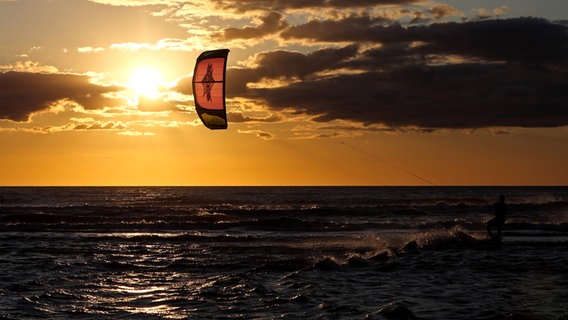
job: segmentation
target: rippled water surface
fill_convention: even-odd
[[[140,319],[207,319],[230,318],[259,319],[405,319],[411,317],[426,319],[512,319],[512,315],[526,315],[541,319],[559,319],[568,316],[568,188],[196,188],[0,188],[0,316],[9,319],[107,319],[111,318]],[[507,194],[510,213],[503,240],[500,244],[485,238],[485,221],[490,217],[488,205],[501,193]]]

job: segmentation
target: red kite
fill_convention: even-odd
[[[226,129],[228,125],[227,123],[225,99],[225,85],[226,65],[229,49],[220,49],[218,50],[206,51],[200,54],[196,61],[192,82],[194,98],[197,113],[205,126],[210,129]]]

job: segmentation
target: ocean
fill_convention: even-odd
[[[0,191],[0,319],[512,319],[568,319],[568,187],[2,187]],[[491,217],[491,204],[505,194],[509,212],[500,242],[486,238],[486,223]]]

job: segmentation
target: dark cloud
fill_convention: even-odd
[[[552,23],[543,19],[529,18],[518,18],[503,20],[489,20],[460,23],[452,23],[434,24],[429,26],[413,27],[408,29],[408,38],[417,41],[423,41],[428,44],[421,49],[426,53],[460,54],[467,56],[476,56],[491,60],[499,60],[511,62],[533,63],[549,63],[560,62],[565,63],[568,56],[568,27]]]
[[[380,123],[394,127],[417,126],[424,128],[476,128],[498,126],[545,127],[568,126],[568,28],[541,19],[527,18],[436,24],[403,28],[399,25],[382,26],[364,17],[352,17],[341,21],[327,21],[332,31],[327,30],[316,22],[290,28],[282,35],[321,40],[352,42],[364,40],[382,44],[375,47],[352,45],[337,49],[325,49],[308,54],[280,51],[268,52],[256,55],[256,68],[231,70],[226,77],[231,80],[227,87],[228,95],[263,99],[269,107],[275,110],[289,108],[311,116],[316,121],[347,119],[370,125]],[[247,84],[268,79],[288,79],[290,84],[274,88],[254,89]],[[350,32],[340,32],[342,23]]]
[[[5,73],[0,73],[0,118],[16,121],[27,121],[32,113],[45,109],[51,104],[59,100],[66,99],[72,100],[80,104],[87,109],[95,109],[104,107],[117,105],[117,100],[104,97],[104,94],[121,90],[122,88],[114,86],[102,86],[91,83],[89,77],[85,76],[69,74],[46,74],[22,72],[7,72]]]
[[[255,61],[259,65],[255,70],[255,74],[262,78],[295,77],[303,79],[317,72],[337,68],[339,62],[347,60],[356,56],[358,48],[355,44],[338,49],[322,49],[306,54],[284,51],[280,50],[267,53],[262,53],[257,55]]]
[[[441,66],[426,70],[416,67],[403,68],[389,72],[371,72],[353,75],[340,75],[336,77],[296,83],[286,87],[257,90],[256,94],[264,98],[273,109],[294,108],[301,112],[312,115],[316,121],[327,121],[337,119],[348,119],[367,124],[382,123],[391,126],[415,126],[431,128],[473,128],[497,126],[513,126],[536,127],[561,126],[568,124],[568,114],[565,110],[568,99],[568,73],[557,74],[555,78],[546,80],[546,76],[525,74],[516,70],[508,70],[506,66],[473,65]]]
[[[285,39],[309,39],[314,41],[335,42],[371,42],[385,44],[393,44],[421,42],[425,44],[413,53],[428,54],[458,54],[468,56],[475,56],[488,59],[509,61],[520,60],[533,63],[545,62],[564,61],[568,55],[568,29],[564,26],[541,19],[531,18],[522,18],[502,20],[489,20],[460,23],[454,22],[433,24],[429,25],[404,27],[399,24],[383,25],[383,20],[377,21],[364,16],[361,17],[350,17],[342,20],[312,21],[302,25],[293,26],[282,32],[281,36]]]
[[[261,19],[262,23],[256,27],[245,27],[241,29],[235,28],[228,28],[224,30],[221,37],[226,40],[239,39],[246,39],[257,38],[261,37],[278,32],[284,29],[290,25],[286,22],[282,15],[276,12],[272,12],[267,15]]]
[[[387,20],[381,19],[375,19],[366,14],[360,15],[355,14],[340,20],[313,20],[301,25],[292,26],[282,32],[281,37],[286,40],[291,39],[309,39],[314,41],[331,42],[377,41],[383,39],[390,42],[395,40],[406,41],[399,36],[404,32],[400,25],[386,27],[382,24]]]
[[[361,8],[372,7],[382,5],[399,5],[410,4],[420,2],[419,0],[296,0],[292,1],[288,0],[241,0],[235,1],[213,0],[219,7],[234,10],[238,12],[243,12],[257,10],[281,11],[291,9],[338,8],[336,9],[349,8]]]

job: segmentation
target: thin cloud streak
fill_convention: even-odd
[[[301,9],[310,10],[324,8],[342,9],[353,8],[368,8],[386,5],[405,5],[419,3],[421,0],[304,0],[300,1],[278,0],[267,1],[265,0],[241,0],[235,1],[213,0],[211,2],[215,3],[217,7],[226,10],[234,10],[238,12],[244,12],[260,10],[276,11],[297,10]]]

